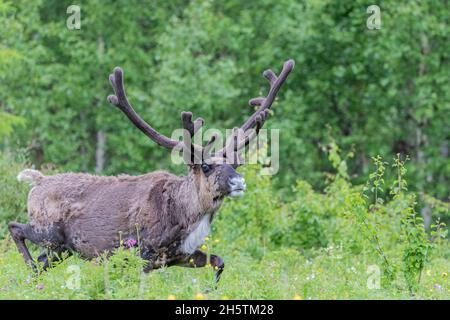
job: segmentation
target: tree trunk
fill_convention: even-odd
[[[96,138],[96,146],[95,157],[96,161],[95,170],[96,174],[100,174],[103,171],[105,162],[106,135],[104,131],[98,128]],[[103,61],[104,51],[104,41],[102,36],[100,35],[97,42],[97,54],[99,62],[99,65],[101,65]],[[101,106],[101,102],[98,102],[97,107]]]
[[[427,137],[423,132],[421,126],[424,124],[419,120],[417,124],[416,131],[416,151],[417,161],[420,177],[426,181],[419,183],[420,195],[421,199],[423,196],[424,186],[428,181],[432,181],[433,179],[432,175],[426,175],[426,161],[425,157],[424,152],[422,148],[426,147],[427,141]],[[426,230],[430,227],[432,220],[432,210],[429,204],[425,204],[421,211],[421,214],[424,220],[424,226]],[[422,55],[427,56],[430,52],[430,46],[428,38],[425,34],[421,34],[421,49]],[[425,63],[421,63],[419,67],[419,76],[425,75],[427,71],[427,67]]]
[[[99,174],[103,171],[105,162],[105,156],[106,138],[106,134],[102,131],[101,130],[97,132],[96,155],[96,164],[95,171],[98,175]]]

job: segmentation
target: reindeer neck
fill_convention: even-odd
[[[176,194],[178,200],[186,220],[190,225],[200,220],[204,215],[211,215],[211,219],[219,208],[223,200],[212,199],[206,191],[199,184],[194,174],[191,173],[184,177]]]

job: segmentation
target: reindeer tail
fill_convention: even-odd
[[[34,186],[40,183],[40,181],[44,178],[43,174],[36,170],[30,169],[26,169],[22,171],[21,171],[17,177],[17,180],[21,182],[23,181],[27,182],[32,186]]]

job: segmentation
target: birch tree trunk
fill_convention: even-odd
[[[96,140],[95,163],[95,170],[96,174],[100,174],[103,171],[105,163],[106,136],[106,134],[103,130],[99,129],[97,131]],[[97,51],[98,59],[101,65],[103,61],[104,51],[104,40],[102,36],[99,36],[97,43]],[[99,101],[97,107],[100,107],[100,103]]]

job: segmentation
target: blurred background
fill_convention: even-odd
[[[373,13],[367,11],[370,2],[358,0],[247,0],[207,1],[193,0],[61,1],[0,0],[0,298],[133,298],[140,289],[140,262],[133,265],[132,253],[123,260],[128,269],[111,277],[112,297],[100,285],[105,269],[75,257],[37,279],[45,288],[29,281],[28,271],[6,230],[9,220],[26,221],[26,199],[29,187],[16,181],[17,172],[28,166],[49,173],[71,171],[101,174],[142,174],[159,168],[185,174],[186,166],[172,164],[169,151],[157,146],[132,125],[122,113],[105,100],[112,91],[107,78],[115,66],[123,67],[128,98],[139,114],[165,135],[180,127],[180,111],[190,111],[206,120],[206,128],[229,129],[242,124],[254,110],[247,103],[250,98],[266,94],[269,86],[261,73],[268,68],[279,74],[284,61],[292,57],[297,65],[283,86],[265,128],[280,128],[280,171],[274,176],[260,176],[259,165],[240,167],[249,189],[240,201],[225,200],[206,246],[222,256],[227,265],[219,291],[210,292],[209,298],[279,299],[316,298],[340,299],[395,298],[450,299],[450,252],[447,238],[449,216],[450,12],[448,1],[375,1],[380,8],[381,28],[368,29]],[[212,272],[171,268],[145,278],[151,289],[145,292],[145,298],[177,297],[189,299],[209,286]],[[78,292],[64,287],[65,264],[81,266],[84,284]],[[381,280],[382,289],[372,290],[367,279],[374,265]],[[80,7],[80,28],[71,30],[77,13],[68,9],[73,3]]]
[[[349,179],[355,183],[365,182],[369,174],[372,156],[380,155],[389,162],[397,153],[412,158],[407,164],[409,189],[448,201],[450,164],[449,153],[450,78],[449,73],[449,9],[447,1],[377,1],[381,11],[381,30],[369,30],[365,24],[369,16],[366,1],[289,0],[271,1],[175,1],[78,1],[81,11],[81,30],[69,30],[65,22],[70,16],[66,11],[72,1],[0,1],[0,151],[26,161],[37,168],[56,168],[60,171],[80,171],[100,174],[139,173],[164,168],[181,174],[186,168],[170,163],[170,153],[147,139],[117,110],[107,103],[106,98],[112,91],[107,78],[115,66],[123,67],[130,101],[142,117],[167,136],[180,125],[179,113],[186,109],[206,119],[206,126],[224,129],[240,125],[252,112],[247,99],[267,93],[268,85],[260,73],[270,67],[278,74],[285,59],[296,59],[296,68],[281,91],[267,127],[280,129],[280,171],[273,181],[279,191],[289,198],[292,184],[299,179],[306,180],[318,190],[323,189],[332,166],[327,155],[330,141],[335,141],[342,153],[348,155],[346,163]]]

